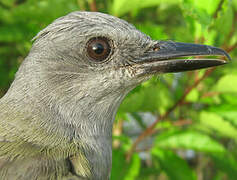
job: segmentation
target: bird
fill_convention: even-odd
[[[31,50],[20,66],[8,91],[0,100],[0,180],[109,180],[112,163],[112,129],[117,109],[126,95],[139,84],[149,79],[154,75],[194,70],[227,64],[231,57],[222,49],[212,46],[197,44],[176,42],[169,40],[154,40],[138,30],[131,24],[114,16],[98,12],[75,11],[57,19],[37,34],[33,41]],[[203,58],[205,56],[220,56],[225,58]],[[197,56],[197,58],[183,58],[187,56]]]

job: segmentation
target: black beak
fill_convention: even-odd
[[[197,58],[193,59],[187,58],[181,58],[179,57],[196,56],[221,56],[231,60],[230,56],[223,50],[219,48],[214,47],[205,45],[186,43],[182,43],[169,41],[158,41],[154,46],[152,50],[147,52],[140,58],[136,62],[143,64],[146,72],[146,74],[152,74],[160,72],[164,73],[167,72],[178,72],[187,71],[205,68],[222,65],[226,64],[228,61],[220,59]]]

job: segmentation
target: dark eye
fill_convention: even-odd
[[[87,53],[90,58],[95,61],[102,61],[106,59],[110,54],[111,50],[110,44],[108,39],[104,37],[97,37],[89,40],[87,44]]]

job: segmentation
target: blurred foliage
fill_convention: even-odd
[[[237,60],[237,6],[237,0],[121,0],[99,0],[95,1],[91,0],[0,0],[0,96],[4,95],[13,79],[17,69],[31,48],[31,39],[43,28],[57,18],[75,10],[96,10],[114,15],[124,19],[133,24],[139,29],[153,38],[161,40],[168,39],[178,41],[202,43],[221,47],[231,54],[233,61],[227,65],[213,69],[208,75],[206,70],[192,72],[162,75],[155,77],[136,88],[126,97],[119,110],[114,128],[113,159],[112,180],[133,180],[146,179],[150,180],[161,179],[183,180],[198,179],[211,179],[215,180],[226,179],[237,179]],[[152,133],[135,147],[129,162],[125,160],[126,155],[137,137],[151,125],[156,119],[160,121],[154,128]],[[199,80],[196,87],[192,85]]]

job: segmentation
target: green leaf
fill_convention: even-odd
[[[142,85],[141,89],[140,90],[135,92],[131,92],[124,100],[120,106],[119,111],[120,112],[130,112],[128,113],[135,112],[141,112],[150,111],[154,112],[158,110],[162,114],[172,102],[172,101],[171,97],[169,93],[170,93],[164,85],[164,84],[157,82],[157,80],[154,84],[152,78],[151,80]]]
[[[224,103],[220,104],[216,105],[218,106],[213,106],[209,108],[209,112],[210,111],[214,113],[219,115],[229,122],[234,126],[235,126],[236,129],[237,127],[237,103],[236,101],[237,97],[233,96],[230,96],[233,98],[229,98],[229,101],[227,102],[225,101]]]
[[[24,35],[23,32],[21,32],[23,28],[19,28],[14,26],[3,26],[5,27],[0,27],[0,41],[5,42],[12,42],[20,40],[22,40]]]
[[[167,39],[168,37],[165,32],[164,27],[160,25],[159,26],[155,24],[147,23],[145,24],[137,24],[136,26],[139,30],[148,35],[153,39],[161,40],[163,39]]]
[[[121,112],[137,112],[142,106],[144,101],[145,95],[144,91],[140,91],[138,92],[133,92],[129,93],[129,94],[124,100],[120,106],[118,111]]]
[[[237,1],[233,1],[233,6],[235,9],[236,11],[237,9]]]
[[[152,155],[157,158],[162,168],[169,177],[173,180],[195,180],[196,178],[194,172],[190,169],[185,160],[184,160],[171,151],[167,150],[160,149],[156,148],[153,148],[152,151]]]
[[[198,101],[199,97],[199,93],[197,89],[196,88],[194,89],[187,95],[186,100],[186,101],[193,102],[194,102]]]
[[[125,152],[120,149],[115,149],[117,150],[113,150],[113,158],[111,176],[111,180],[135,180],[138,175],[139,175],[140,169],[140,165],[141,163],[138,154],[134,153],[130,162],[128,163],[126,162],[125,157]]]
[[[175,130],[177,131],[168,131],[163,133],[157,137],[155,143],[155,147],[169,148],[174,149],[172,148],[179,149],[177,148],[188,149],[192,149],[198,151],[211,153],[212,152],[225,152],[225,148],[220,144],[209,136],[196,131],[184,131],[186,130],[179,131]]]
[[[1,2],[5,5],[9,7],[14,6],[14,0],[1,0]]]
[[[218,168],[220,169],[228,175],[228,179],[232,180],[236,180],[237,174],[237,162],[235,158],[229,153],[219,153],[217,154],[212,154],[211,156],[214,162],[214,165]]]
[[[192,23],[195,23],[196,25],[197,30],[195,28],[195,31],[200,31],[201,30],[199,27],[198,29],[196,22],[197,23],[202,27],[202,30],[207,28],[211,23],[212,19],[210,12],[211,10],[206,9],[208,8],[203,8],[203,4],[205,5],[206,3],[198,3],[201,1],[189,0],[183,0],[182,7],[184,10],[184,15],[188,17],[191,17]]]
[[[226,112],[222,111],[224,112],[219,112],[219,114],[225,118],[234,126],[235,126],[236,129],[237,127],[237,111],[235,106],[235,111],[233,108],[233,111],[224,111]]]
[[[140,167],[140,159],[138,155],[139,154],[134,154],[132,158],[130,168],[129,166],[128,171],[125,178],[123,179],[126,180],[133,180],[133,179],[135,180],[139,173]]]
[[[135,120],[136,120],[139,125],[143,130],[146,129],[147,126],[146,125],[143,121],[142,117],[137,113],[135,112],[130,114]]]
[[[145,8],[159,5],[163,3],[170,4],[177,4],[181,2],[181,0],[158,0],[160,1],[154,0],[128,0],[130,1],[124,0],[114,0],[111,7],[111,13],[116,16],[121,16],[129,12],[133,12],[138,10],[142,8]]]
[[[217,82],[217,85],[212,89],[219,92],[228,92],[237,93],[237,75],[235,74],[228,74],[224,76]]]
[[[220,1],[221,0],[183,0],[183,4],[189,5],[190,6],[194,6],[192,7],[197,9],[206,11],[209,15],[212,15],[216,10]]]
[[[234,16],[233,10],[232,3],[231,1],[226,1],[223,4],[222,8],[217,17],[215,21],[214,20],[214,25],[213,29],[218,32],[217,39],[217,43],[219,44],[223,44],[226,40],[226,36],[227,38],[229,34],[232,30],[232,27]],[[224,25],[225,28],[223,28],[223,23]]]
[[[237,130],[231,123],[226,120],[225,120],[220,116],[215,113],[202,111],[200,115],[200,123],[220,133],[221,135],[236,139],[237,139]]]

